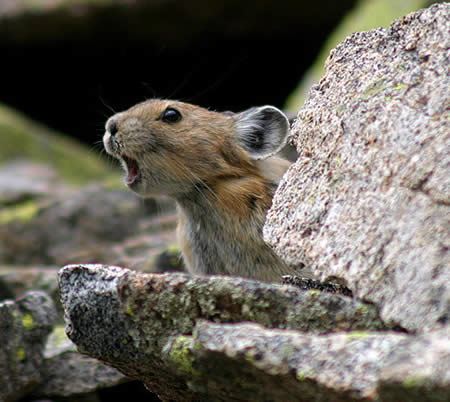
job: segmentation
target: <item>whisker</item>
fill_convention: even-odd
[[[109,110],[114,114],[116,114],[117,113],[112,106],[108,105],[105,100],[104,100],[102,96],[99,95],[99,99],[104,107],[105,107]],[[106,118],[109,116],[103,116]]]

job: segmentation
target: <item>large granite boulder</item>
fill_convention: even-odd
[[[323,79],[312,88],[306,103],[300,111],[293,129],[292,141],[297,147],[299,158],[285,176],[277,192],[264,229],[265,238],[285,261],[293,266],[306,265],[321,279],[338,278],[346,283],[356,296],[378,305],[383,322],[396,324],[412,332],[423,332],[447,326],[450,306],[450,124],[448,107],[450,99],[449,51],[450,45],[450,4],[444,2],[397,20],[388,28],[356,33],[349,37],[330,54]]]

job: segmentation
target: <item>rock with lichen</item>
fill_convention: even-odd
[[[450,307],[450,124],[448,107],[450,99],[449,51],[450,45],[450,3],[435,5],[397,20],[388,28],[353,34],[330,53],[324,77],[311,89],[308,100],[298,113],[291,140],[297,147],[299,158],[285,176],[275,196],[264,230],[264,237],[288,264],[309,267],[319,279],[338,278],[350,288],[355,296],[379,306],[382,319],[414,332],[429,331],[447,326]]]
[[[313,399],[330,400],[360,400],[364,398],[387,400],[383,395],[403,396],[413,401],[416,396],[433,398],[439,395],[447,395],[450,390],[449,364],[450,360],[450,340],[448,331],[435,332],[431,337],[421,337],[391,330],[378,319],[376,308],[345,296],[313,290],[302,290],[286,285],[267,284],[251,280],[217,276],[201,277],[184,274],[144,274],[117,267],[97,265],[72,265],[61,269],[59,277],[61,297],[65,312],[67,334],[80,351],[117,368],[128,376],[143,381],[148,388],[164,400],[284,400],[309,401]],[[427,355],[426,359],[417,359],[415,354]]]
[[[82,190],[63,186],[60,179],[52,179],[50,184],[45,177],[35,178],[28,173],[36,168],[36,164],[16,162],[0,167],[0,185],[4,197],[9,196],[0,207],[0,262],[9,265],[55,265],[59,266],[76,261],[98,261],[121,264],[140,269],[152,269],[154,259],[173,242],[176,219],[172,203],[164,199],[143,201],[124,188],[109,187],[108,182],[90,184]],[[34,185],[25,190],[32,180]]]
[[[43,351],[46,339],[56,319],[56,312],[53,302],[50,297],[41,291],[30,291],[17,301],[7,300],[0,303],[0,331],[2,339],[0,346],[0,401],[14,401],[27,394],[40,383],[42,379]]]
[[[36,399],[70,397],[93,394],[100,389],[117,385],[131,380],[113,368],[102,363],[95,359],[82,355],[76,350],[75,346],[66,336],[62,327],[54,327],[57,320],[57,312],[53,301],[44,291],[26,291],[23,296],[16,300],[5,300],[0,303],[0,331],[2,338],[2,342],[0,346],[0,401],[10,402],[19,400],[26,396]]]
[[[450,350],[449,331],[444,330],[438,331],[429,336],[413,336],[392,332],[376,333],[368,331],[329,334],[324,336],[317,336],[291,331],[276,330],[249,323],[231,324],[220,324],[202,321],[198,323],[191,338],[177,338],[171,346],[171,351],[183,348],[177,360],[181,371],[187,372],[183,364],[190,363],[189,387],[204,395],[217,394],[224,400],[228,398],[237,400],[310,401],[353,401],[357,400],[396,401],[435,401],[446,400],[450,394]],[[426,356],[423,360],[417,356]]]

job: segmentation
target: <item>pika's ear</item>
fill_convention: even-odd
[[[287,117],[278,109],[272,106],[261,106],[263,107],[252,108],[237,114],[233,116],[235,123],[237,137],[240,144],[250,155],[251,159],[264,159],[276,153],[284,146],[286,138],[289,132],[289,123]]]

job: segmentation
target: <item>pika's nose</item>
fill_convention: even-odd
[[[118,125],[115,119],[110,119],[107,124],[107,130],[110,134],[111,136],[115,136],[118,131]]]

